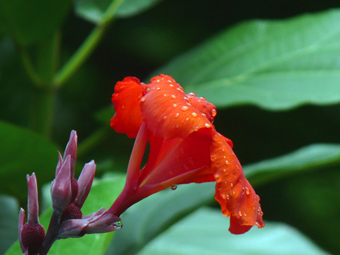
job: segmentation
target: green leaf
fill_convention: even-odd
[[[215,189],[214,187],[215,183],[204,183],[197,185],[199,184],[178,185],[178,189],[174,190],[168,189],[153,195],[141,201],[130,208],[122,215],[122,221],[124,225],[124,231],[117,232],[110,247],[108,254],[113,255],[134,254],[146,244],[165,229],[182,217],[186,215],[199,207],[213,201]]]
[[[26,175],[35,172],[38,180],[38,184],[42,184],[53,179],[58,158],[57,153],[58,148],[45,138],[30,131],[5,122],[0,122],[0,152],[0,180],[1,178],[0,192],[6,193],[21,199],[26,199],[27,193]]]
[[[161,69],[157,70],[156,74],[164,73],[172,76],[189,91],[195,92],[200,96],[204,96],[209,101],[220,107],[251,104],[267,109],[276,110],[288,109],[305,104],[316,104],[320,105],[331,104],[340,102],[340,64],[338,60],[340,56],[340,29],[338,25],[340,21],[340,10],[331,10],[318,14],[310,14],[282,21],[255,21],[247,22],[225,31],[198,47],[179,57]]]
[[[11,197],[7,196],[0,195],[0,209],[1,207],[0,214],[0,254],[4,254],[4,253],[9,247],[18,237],[18,221],[19,209],[19,205],[16,199]]]
[[[113,236],[114,232],[101,234],[92,234],[86,235],[80,238],[72,238],[63,240],[59,240],[55,242],[48,254],[51,255],[71,255],[75,254],[94,255],[100,255],[105,253],[107,247]],[[82,209],[82,211],[84,216],[99,210],[102,206],[108,208],[118,196],[123,188],[125,181],[125,177],[117,177],[119,178],[104,179],[94,184],[88,197]],[[50,209],[40,217],[40,221],[44,226],[46,230],[52,213],[52,209]],[[4,255],[16,255],[21,253],[18,240]]]
[[[98,24],[106,20],[106,15],[111,17],[115,16],[117,18],[124,18],[132,16],[140,13],[150,8],[161,0],[75,0],[75,10],[77,15],[91,22]],[[115,11],[112,12],[111,13],[110,9]]]
[[[25,45],[42,39],[50,35],[55,31],[58,30],[63,21],[68,10],[71,2],[70,0],[52,0],[48,1],[42,0],[34,0],[30,1],[22,0],[0,0],[0,30],[10,35],[20,44]]]
[[[179,254],[183,255],[200,254],[208,255],[231,254],[235,255],[252,254],[271,255],[273,254],[288,255],[292,254],[297,255],[314,255],[329,254],[319,248],[295,229],[285,224],[267,222],[265,227],[262,229],[253,228],[247,233],[239,236],[228,233],[229,220],[218,211],[213,209],[202,208],[187,217],[174,225],[169,229],[148,244],[137,255],[148,255],[159,254],[166,255]]]
[[[323,168],[340,163],[340,145],[332,144],[314,144],[302,148],[293,152],[276,158],[265,160],[260,162],[245,166],[244,169],[245,174],[248,179],[253,185],[257,185],[272,181],[281,178],[304,171],[309,171]]]

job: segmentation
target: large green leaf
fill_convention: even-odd
[[[121,255],[134,254],[146,244],[161,232],[182,217],[201,206],[210,202],[213,200],[215,190],[214,183],[205,183],[203,184],[199,184],[179,185],[177,189],[175,190],[168,189],[153,195],[131,207],[123,214],[122,219],[124,226],[123,231],[117,232],[107,253],[111,255]]]
[[[202,45],[179,57],[162,68],[157,70],[156,74],[163,73],[171,75],[189,91],[195,92],[200,96],[204,96],[211,102],[220,107],[225,107],[235,105],[253,104],[263,108],[277,110],[287,109],[304,104],[331,104],[340,102],[340,64],[338,60],[340,56],[340,10],[332,10],[318,14],[310,14],[282,21],[253,21],[242,24],[223,32]]]
[[[151,255],[155,254],[170,255],[176,254],[187,255],[198,254],[211,255],[228,254],[239,255],[250,254],[254,255],[258,254],[265,255],[288,255],[292,254],[297,255],[314,255],[329,254],[316,246],[309,240],[292,227],[279,223],[266,223],[265,228],[261,229],[253,228],[247,233],[239,236],[228,233],[229,220],[223,216],[219,211],[212,209],[202,208],[174,225],[169,229],[148,244],[137,255]]]
[[[0,195],[0,209],[1,207],[0,214],[0,254],[4,254],[4,253],[9,247],[17,238],[18,232],[18,218],[19,206],[18,201],[14,198],[7,196]]]
[[[118,18],[123,18],[132,16],[137,14],[151,7],[161,0],[75,0],[75,10],[77,15],[85,19],[94,23],[99,23],[103,22],[107,18],[106,15],[112,17],[114,16]]]
[[[245,166],[244,169],[246,176],[253,185],[258,185],[291,175],[299,173],[303,171],[310,171],[316,169],[324,168],[336,164],[340,164],[340,145],[332,144],[314,144],[302,148],[293,152],[276,158],[265,160],[260,162]]]
[[[52,181],[54,177],[56,164],[58,159],[57,152],[58,148],[45,138],[30,131],[5,122],[0,122],[0,152],[0,180],[1,178],[0,192],[9,194],[21,199],[25,199],[27,195],[26,175],[35,172],[38,179],[38,184],[42,184],[48,181]]]
[[[55,242],[48,254],[51,255],[71,255],[75,254],[94,255],[100,255],[105,253],[107,247],[113,236],[114,232],[101,234],[90,234],[80,238],[72,238],[64,240],[59,240]],[[98,210],[103,206],[108,208],[118,196],[123,188],[125,181],[125,177],[121,177],[117,178],[105,179],[94,184],[88,197],[82,209],[83,215],[89,214]],[[51,208],[40,217],[40,222],[47,228],[51,216],[52,210]],[[5,255],[16,255],[21,253],[18,240],[7,252]]]
[[[34,0],[30,1],[22,0],[0,0],[0,30],[12,36],[15,40],[21,44],[27,44],[42,39],[51,34],[59,28],[67,12],[71,2],[70,0],[52,0],[48,1],[42,0]]]

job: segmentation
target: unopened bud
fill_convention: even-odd
[[[28,249],[29,254],[35,254],[41,246],[45,238],[45,232],[44,228],[41,224],[37,223],[32,225],[27,222],[23,226],[21,233],[21,239],[22,245],[27,251]]]

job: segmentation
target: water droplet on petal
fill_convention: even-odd
[[[233,187],[234,186],[233,183],[230,183],[230,186]]]
[[[161,80],[156,80],[157,83],[161,82],[159,81]]]
[[[197,113],[195,112],[193,112],[191,113],[192,117],[197,117]]]
[[[247,187],[245,187],[245,192],[248,196],[250,193],[249,188]]]
[[[150,90],[150,88],[146,88],[146,92],[149,92]]]
[[[163,116],[163,120],[165,120],[167,117],[168,116]]]
[[[242,216],[242,212],[240,210],[238,213],[241,218]]]
[[[223,172],[226,172],[228,170],[224,169],[223,168]]]
[[[171,98],[176,99],[176,96],[175,95],[171,95]]]
[[[211,111],[212,117],[214,117],[218,114],[217,113],[216,109],[212,109],[212,113]]]
[[[226,165],[229,165],[229,161],[227,159],[225,162]]]
[[[194,131],[198,131],[199,129],[199,127],[197,125],[194,129]]]
[[[226,198],[228,201],[230,198],[230,196],[228,194]]]
[[[165,97],[168,95],[166,94],[162,95]]]
[[[160,87],[157,87],[156,90],[160,90]]]
[[[183,111],[187,111],[188,110],[188,106],[182,106],[181,109]]]
[[[175,118],[178,118],[180,114],[178,113],[176,113],[175,116]]]
[[[173,108],[177,108],[177,104],[173,104]]]
[[[142,102],[145,102],[145,97],[143,97],[139,100]]]
[[[170,189],[171,187],[171,190],[176,190],[177,189],[177,185],[176,184],[172,184],[174,185],[171,185]]]
[[[188,93],[188,96],[196,96],[196,94],[192,92]]]
[[[206,123],[204,125],[206,128],[210,128],[212,126],[208,123]]]
[[[174,85],[173,84],[169,84],[170,87],[174,87]]]

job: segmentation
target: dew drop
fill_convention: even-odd
[[[160,90],[160,87],[157,87],[156,90]]]
[[[226,165],[229,165],[229,161],[227,159],[225,162]]]
[[[199,129],[199,127],[197,125],[194,129],[194,131],[198,131]]]
[[[238,213],[241,218],[242,216],[242,212],[240,210]]]
[[[188,93],[188,96],[196,96],[196,94],[192,92]]]
[[[230,183],[230,186],[233,187],[234,186],[233,183]]]
[[[180,114],[178,113],[176,113],[175,116],[175,118],[178,118]]]
[[[197,117],[197,113],[195,112],[193,112],[191,113],[192,117]]]
[[[184,96],[183,98],[187,101],[188,101],[188,97]]]
[[[201,115],[205,117],[206,117],[206,114],[202,113]]]
[[[240,169],[240,166],[238,165],[235,166],[237,167],[235,168]]]
[[[250,192],[248,187],[245,187],[245,191],[246,195],[250,195]]]
[[[177,108],[177,104],[173,104],[173,108]]]
[[[229,194],[228,196],[227,194],[226,199],[229,200],[230,198]]]
[[[113,224],[117,227],[122,227],[123,225],[121,221],[118,221]]]
[[[226,172],[228,170],[224,169],[223,168],[223,172]]]
[[[186,118],[186,121],[190,120],[188,119],[190,118]]]
[[[176,190],[177,189],[177,185],[176,184],[172,184],[174,185],[171,185],[171,190]]]
[[[170,87],[174,87],[174,85],[173,84],[169,84]]]
[[[217,175],[216,173],[214,176],[215,179],[218,179],[219,177],[218,173]]]
[[[157,83],[161,82],[159,81],[161,80],[156,80]]]
[[[168,116],[163,116],[163,120],[165,120],[167,117]]]
[[[183,111],[187,111],[188,110],[188,106],[182,106],[181,109]]]
[[[171,98],[176,99],[176,96],[175,95],[171,95]]]
[[[206,128],[210,128],[212,126],[208,123],[206,123],[204,125]]]
[[[146,88],[146,92],[149,92],[150,90],[150,88]]]
[[[245,218],[247,215],[244,211],[243,214]]]
[[[145,97],[142,97],[140,100],[142,103],[145,102]]]
[[[211,111],[212,117],[214,117],[218,114],[217,113],[216,109],[212,109],[212,113]]]
[[[226,199],[226,195],[224,194],[223,194],[220,196],[224,199]]]
[[[166,95],[168,94],[163,94],[164,97],[168,96]]]

